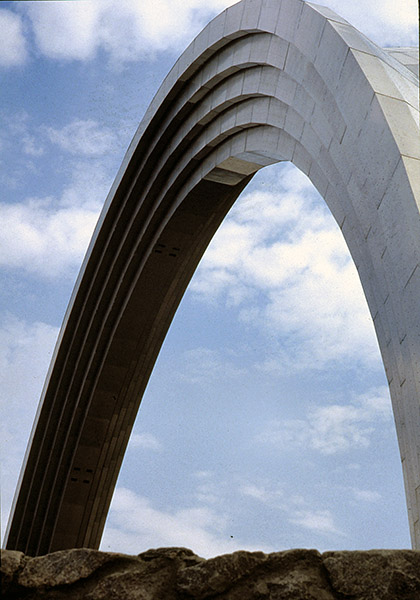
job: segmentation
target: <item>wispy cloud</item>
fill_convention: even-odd
[[[22,21],[19,15],[7,9],[0,9],[0,35],[1,41],[0,66],[5,67],[12,67],[21,65],[25,63],[28,56],[27,49],[27,45],[25,40]]]
[[[35,136],[25,134],[22,139],[22,148],[24,153],[31,156],[38,157],[43,155],[45,151],[40,141],[35,138]]]
[[[160,441],[152,434],[144,432],[145,433],[133,433],[130,438],[129,442],[128,449],[137,449],[139,448],[147,450],[158,451],[162,451],[163,447]]]
[[[328,509],[314,509],[301,495],[291,494],[288,488],[282,489],[276,488],[271,485],[249,483],[239,487],[239,491],[241,494],[280,512],[282,518],[286,519],[290,524],[296,525],[300,528],[309,529],[316,534],[337,534],[344,535],[335,522],[336,520],[334,514]]]
[[[384,387],[365,395],[356,398],[348,404],[333,404],[315,407],[309,410],[305,419],[298,419],[270,422],[258,437],[259,442],[274,445],[283,449],[301,447],[306,447],[326,455],[332,455],[340,452],[369,447],[371,437],[379,423],[390,422],[392,418],[392,413],[388,390]]]
[[[112,130],[108,127],[100,126],[95,120],[87,120],[77,119],[59,129],[51,127],[46,128],[46,132],[51,142],[57,145],[62,149],[76,156],[84,155],[89,156],[100,156],[110,151],[117,146],[116,137]]]
[[[297,511],[293,517],[289,519],[291,523],[293,523],[299,526],[317,533],[328,534],[343,535],[343,533],[336,525],[332,513],[328,510],[300,510],[302,511]]]
[[[240,549],[257,550],[272,552],[285,545],[278,539],[276,547],[267,546],[257,539],[258,533],[249,534],[248,540],[238,540],[234,534],[239,513],[241,518],[252,519],[254,512],[263,510],[261,505],[268,507],[273,519],[277,511],[279,523],[289,522],[297,530],[311,530],[314,535],[330,536],[343,535],[334,515],[328,508],[315,508],[300,495],[290,494],[290,490],[273,486],[272,482],[242,482],[240,477],[234,480],[226,481],[215,472],[206,471],[193,474],[197,484],[197,494],[192,494],[190,507],[173,507],[169,505],[157,508],[152,501],[126,488],[117,488],[112,504],[101,548],[105,550],[132,552],[137,553],[149,547],[170,546],[186,546],[205,558]]]
[[[380,493],[376,491],[372,490],[366,490],[362,489],[352,488],[351,491],[355,499],[356,500],[361,502],[374,503],[378,502],[382,497]]]
[[[227,499],[229,492],[232,492],[233,488],[232,483],[221,479],[219,475],[213,471],[198,471],[193,474],[193,479],[195,486],[195,490],[193,496],[195,500],[202,504],[220,508],[220,509],[225,510],[228,504]]]
[[[258,545],[250,546],[242,541],[233,539],[229,533],[228,520],[226,513],[203,506],[193,506],[181,509],[156,509],[147,498],[141,496],[126,488],[117,488],[112,503],[108,522],[100,549],[137,553],[152,547],[171,546],[181,546],[190,548],[200,556],[209,557],[241,549],[258,550]]]
[[[41,322],[28,323],[18,319],[12,315],[8,315],[0,324],[0,370],[1,390],[1,414],[0,432],[2,464],[1,474],[2,510],[2,530],[4,533],[10,506],[33,421],[51,356],[58,333],[58,328]]]
[[[277,490],[267,489],[267,487],[250,483],[241,486],[240,491],[243,495],[247,496],[266,504],[267,503],[272,505],[273,501],[277,505],[280,500],[283,505],[284,499],[284,492],[281,490]]]
[[[174,375],[181,380],[191,384],[203,384],[220,379],[221,380],[236,379],[244,374],[245,370],[236,365],[233,361],[228,359],[224,353],[220,350],[214,350],[207,348],[200,347],[184,351],[177,359],[174,369]]]

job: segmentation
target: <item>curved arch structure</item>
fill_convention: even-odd
[[[260,168],[279,161],[290,161],[307,174],[325,200],[342,231],[356,265],[373,318],[392,395],[404,474],[413,547],[420,547],[420,218],[420,151],[418,137],[418,78],[391,54],[380,49],[331,10],[299,0],[243,0],[216,17],[187,48],[164,81],[140,125],[107,200],[85,260],[62,328],[21,476],[8,533],[7,547],[34,555],[71,547],[98,547],[119,469],[143,392],[173,315],[203,252],[237,196]]]

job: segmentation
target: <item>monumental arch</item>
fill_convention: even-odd
[[[391,392],[404,476],[413,548],[420,548],[420,155],[418,116],[418,81],[411,49],[382,50],[329,9],[299,0],[243,0],[217,16],[182,54],[158,91],[136,133],[108,197],[71,298],[48,375],[17,490],[8,531],[7,547],[35,555],[72,547],[98,547],[119,469],[145,386],[174,313],[203,252],[237,196],[261,167],[281,161],[290,161],[307,174],[324,199],[342,231],[357,268],[374,323]]]

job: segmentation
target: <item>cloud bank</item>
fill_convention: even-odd
[[[33,42],[35,46],[31,51],[32,55],[39,53],[51,59],[65,61],[85,61],[94,59],[100,51],[105,52],[114,65],[149,58],[160,51],[180,51],[193,39],[210,19],[222,10],[235,3],[235,0],[146,0],[140,2],[136,0],[85,0],[78,2],[25,2],[17,3],[18,14],[9,10],[2,10],[0,14],[0,29],[2,33],[3,49],[0,59],[0,66],[9,67],[23,64],[29,58],[28,45]],[[367,0],[361,5],[352,1],[330,0],[327,5],[358,28],[380,46],[417,45],[417,3],[413,0],[405,0],[396,7],[392,0]],[[373,13],[377,18],[371,19]]]
[[[224,303],[228,307],[235,306],[243,324],[265,330],[268,336],[283,336],[282,346],[278,347],[274,360],[267,359],[261,366],[262,370],[285,369],[294,371],[306,368],[323,369],[326,364],[357,356],[364,363],[376,368],[379,363],[379,352],[367,306],[356,270],[339,229],[307,178],[290,165],[282,165],[277,169],[278,181],[274,189],[266,192],[257,191],[246,194],[237,202],[210,245],[190,286],[193,293],[202,301]]]

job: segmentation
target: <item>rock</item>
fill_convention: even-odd
[[[2,596],[4,595],[12,583],[14,579],[25,562],[25,558],[23,552],[13,551],[9,551],[1,550],[1,588]]]
[[[383,600],[392,600],[396,598],[400,600],[420,600],[420,551],[402,550],[398,551],[386,550],[372,550],[363,552],[328,552],[324,554],[324,564],[328,572],[331,583],[335,590],[347,596],[356,596],[358,600],[375,600],[379,598]]]
[[[177,573],[182,567],[196,564],[204,560],[194,554],[191,550],[183,548],[162,548],[149,550],[135,557],[136,564],[132,564],[130,569],[116,571],[100,579],[92,590],[83,597],[87,600],[107,600],[111,598],[126,600],[177,600],[176,587]]]
[[[241,551],[206,560],[197,556],[190,550],[183,548],[162,548],[149,550],[137,556],[104,552],[88,549],[71,549],[33,558],[25,556],[19,552],[3,550],[1,555],[2,597],[6,600],[195,600],[343,600],[420,600],[420,551],[402,550],[380,550],[348,552],[328,552],[321,554],[315,550],[298,549],[269,554]]]
[[[248,576],[267,558],[262,552],[251,552],[239,551],[229,555],[225,555],[219,556],[181,570],[178,577],[177,583],[177,587],[179,591],[195,599],[199,600],[222,593],[230,589],[235,583]]]
[[[328,584],[322,574],[321,555],[315,550],[292,550],[266,555],[261,552],[246,552],[242,551],[210,559],[198,565],[180,571],[177,583],[178,588],[187,597],[196,600],[218,597],[241,600],[247,598],[301,598],[307,600],[333,600],[334,596],[328,591]]]
[[[54,552],[48,555],[28,559],[23,569],[18,576],[18,584],[26,588],[49,587],[68,585],[89,577],[102,566],[108,563],[123,562],[136,560],[127,555],[99,552],[95,550],[81,548]]]

